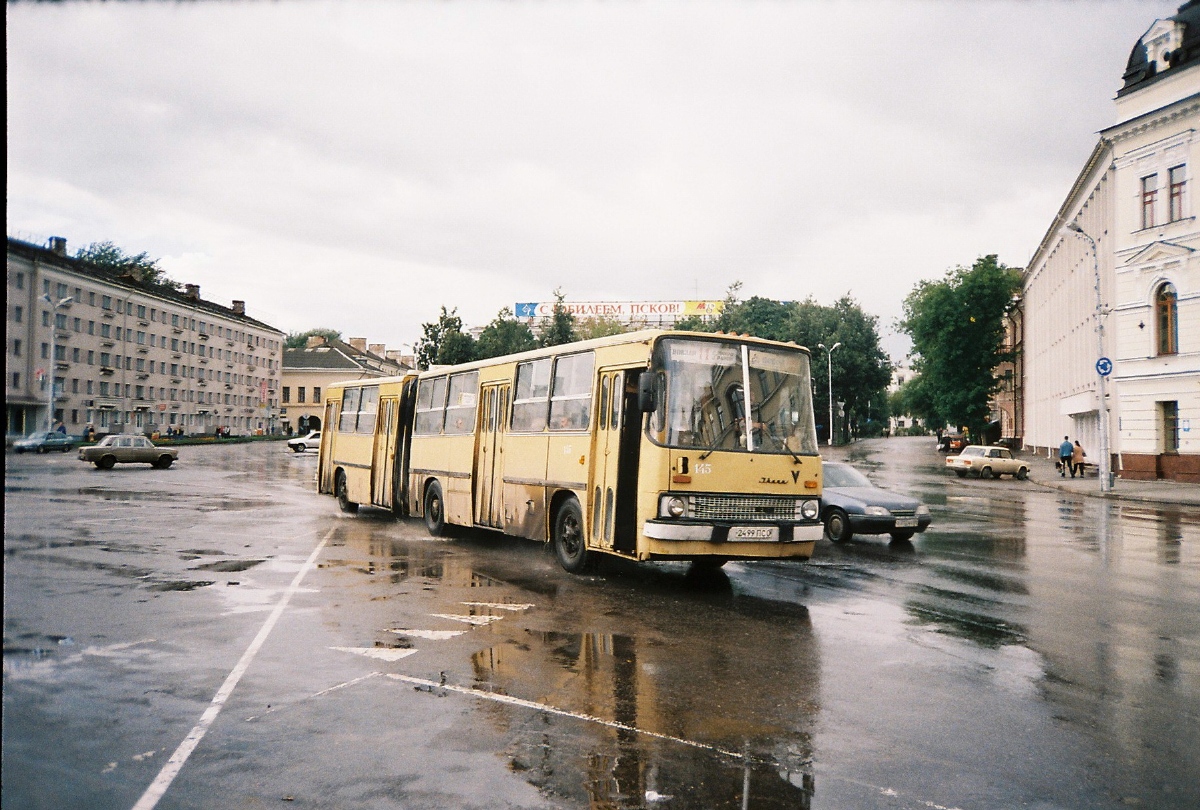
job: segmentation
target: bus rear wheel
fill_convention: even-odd
[[[553,542],[556,555],[563,568],[572,573],[581,573],[587,570],[591,562],[586,546],[581,509],[578,502],[574,497],[563,503],[556,513],[553,528]]]
[[[444,536],[446,532],[443,495],[439,484],[435,481],[429,485],[424,498],[424,517],[426,526],[429,533],[434,536]]]
[[[347,482],[345,472],[339,471],[336,478],[335,491],[339,506],[342,512],[349,513],[356,513],[358,509],[358,504],[349,499]]]

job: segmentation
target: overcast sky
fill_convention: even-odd
[[[67,237],[69,249],[109,239],[132,254],[147,250],[176,281],[201,284],[202,297],[224,304],[245,299],[248,314],[290,333],[323,326],[398,348],[415,340],[442,305],[457,308],[467,325],[483,325],[516,301],[549,301],[556,286],[572,301],[720,298],[739,279],[743,294],[830,304],[848,292],[891,333],[903,299],[918,282],[992,252],[1014,267],[1027,262],[1104,127],[1114,122],[1114,99],[1130,49],[1155,19],[1173,14],[1179,2],[566,2],[407,1],[7,4],[8,234],[24,238]],[[907,344],[893,336],[884,345],[900,355]]]

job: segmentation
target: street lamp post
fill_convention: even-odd
[[[832,387],[832,352],[843,345],[839,342],[834,344],[831,348],[826,347],[823,343],[819,343],[818,347],[827,351],[827,360],[829,384],[829,427],[828,446],[832,446],[834,442],[834,429],[833,425],[834,421]]]
[[[1105,356],[1105,348],[1101,280],[1098,262],[1098,252],[1095,240],[1075,222],[1070,222],[1065,227],[1087,240],[1090,245],[1094,260],[1095,314],[1098,349],[1097,365],[1099,402],[1098,407],[1099,423],[1100,457],[1099,472],[1101,491],[1108,492],[1112,489],[1111,460],[1109,446],[1109,420],[1107,396],[1107,374],[1101,371],[1100,362]]]
[[[68,305],[73,301],[73,297],[65,297],[56,302],[47,294],[42,294],[41,299],[51,306],[50,331],[50,354],[48,366],[49,379],[48,410],[46,421],[46,431],[53,431],[55,405],[56,353],[56,317],[58,309]]]

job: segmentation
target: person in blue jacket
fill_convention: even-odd
[[[1064,478],[1070,469],[1072,479],[1076,476],[1072,464],[1073,446],[1068,436],[1064,436],[1064,440],[1059,447],[1059,461],[1060,473]]]

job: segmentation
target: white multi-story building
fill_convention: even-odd
[[[26,434],[61,422],[69,433],[164,432],[170,429],[190,434],[211,434],[220,428],[239,435],[277,432],[279,424],[279,394],[284,333],[246,315],[244,301],[233,301],[231,308],[201,299],[198,285],[186,285],[183,293],[128,275],[119,275],[67,256],[65,239],[54,237],[47,248],[9,237],[7,246],[6,357],[6,434]],[[51,379],[53,383],[53,414],[51,409]]]
[[[1125,478],[1164,478],[1200,482],[1200,221],[1193,174],[1200,165],[1200,5],[1187,4],[1172,18],[1156,21],[1134,46],[1116,102],[1116,123],[1105,130],[1029,264],[1024,279],[1024,359],[1025,445],[1049,452],[1066,435],[1081,441],[1093,459],[1099,457],[1101,413],[1107,413],[1113,469]],[[1098,362],[1102,356],[1112,361],[1105,404],[1100,402]]]

